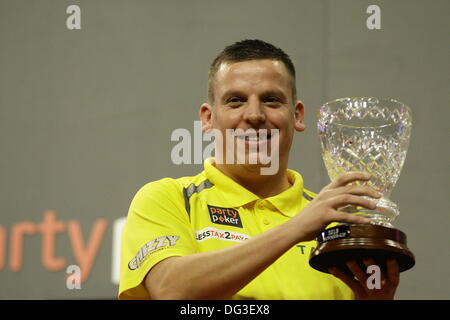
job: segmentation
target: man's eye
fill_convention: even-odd
[[[281,100],[276,97],[266,97],[268,98],[264,98],[264,102],[267,103],[274,103],[281,102],[279,101]]]
[[[242,102],[242,99],[238,97],[233,97],[229,99],[228,98],[227,103],[231,103]]]

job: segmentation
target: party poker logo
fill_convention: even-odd
[[[220,224],[225,225],[234,226],[242,228],[242,224],[238,211],[232,208],[224,208],[207,205],[209,213],[210,213],[211,221],[216,224]]]

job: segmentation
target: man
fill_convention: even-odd
[[[322,189],[317,196],[303,187],[303,180],[300,174],[287,168],[294,131],[304,131],[304,108],[302,102],[297,100],[295,85],[295,69],[289,57],[280,49],[260,40],[245,40],[227,47],[212,63],[209,76],[208,101],[199,108],[203,132],[214,130],[229,139],[216,146],[216,158],[223,160],[206,159],[204,166],[205,170],[197,176],[174,179],[167,178],[147,184],[139,190],[132,202],[123,232],[121,275],[119,298],[124,299],[371,299],[392,299],[399,280],[398,265],[393,261],[389,262],[387,274],[382,278],[382,289],[370,290],[366,287],[367,274],[353,260],[346,264],[356,277],[351,277],[335,269],[329,274],[318,272],[308,265],[309,254],[315,246],[314,238],[322,229],[335,222],[368,223],[368,219],[337,210],[349,204],[374,209],[376,205],[361,196],[378,198],[382,195],[366,186],[353,183],[370,180],[370,175],[359,172],[345,174]],[[261,174],[261,169],[269,165],[260,161],[250,163],[252,152],[259,152],[263,145],[270,145],[271,155],[277,154],[278,170],[272,174]],[[246,161],[237,164],[236,157],[243,152]],[[247,148],[238,150],[239,142]],[[261,134],[273,131],[277,134]]]

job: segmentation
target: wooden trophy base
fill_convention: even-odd
[[[376,225],[372,225],[340,224],[340,225],[327,229],[320,234],[317,239],[318,243],[317,247],[311,254],[309,262],[312,267],[317,270],[328,273],[329,267],[337,267],[346,272],[351,273],[346,266],[346,262],[354,260],[359,264],[361,268],[365,271],[367,267],[361,262],[365,258],[372,258],[382,271],[386,271],[386,263],[388,259],[396,259],[399,265],[400,272],[406,271],[414,266],[415,262],[414,254],[406,247],[406,235],[401,231],[397,229]]]

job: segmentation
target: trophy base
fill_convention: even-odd
[[[378,225],[372,225],[340,224],[340,225],[327,229],[318,236],[318,247],[311,253],[309,263],[315,269],[327,273],[330,267],[336,267],[345,272],[352,274],[346,266],[346,262],[355,260],[364,271],[367,267],[363,263],[363,259],[368,258],[372,258],[382,271],[386,271],[386,264],[389,259],[395,259],[398,263],[400,272],[406,271],[414,266],[415,262],[414,254],[409,250],[406,244],[406,235],[401,231],[397,229]]]

